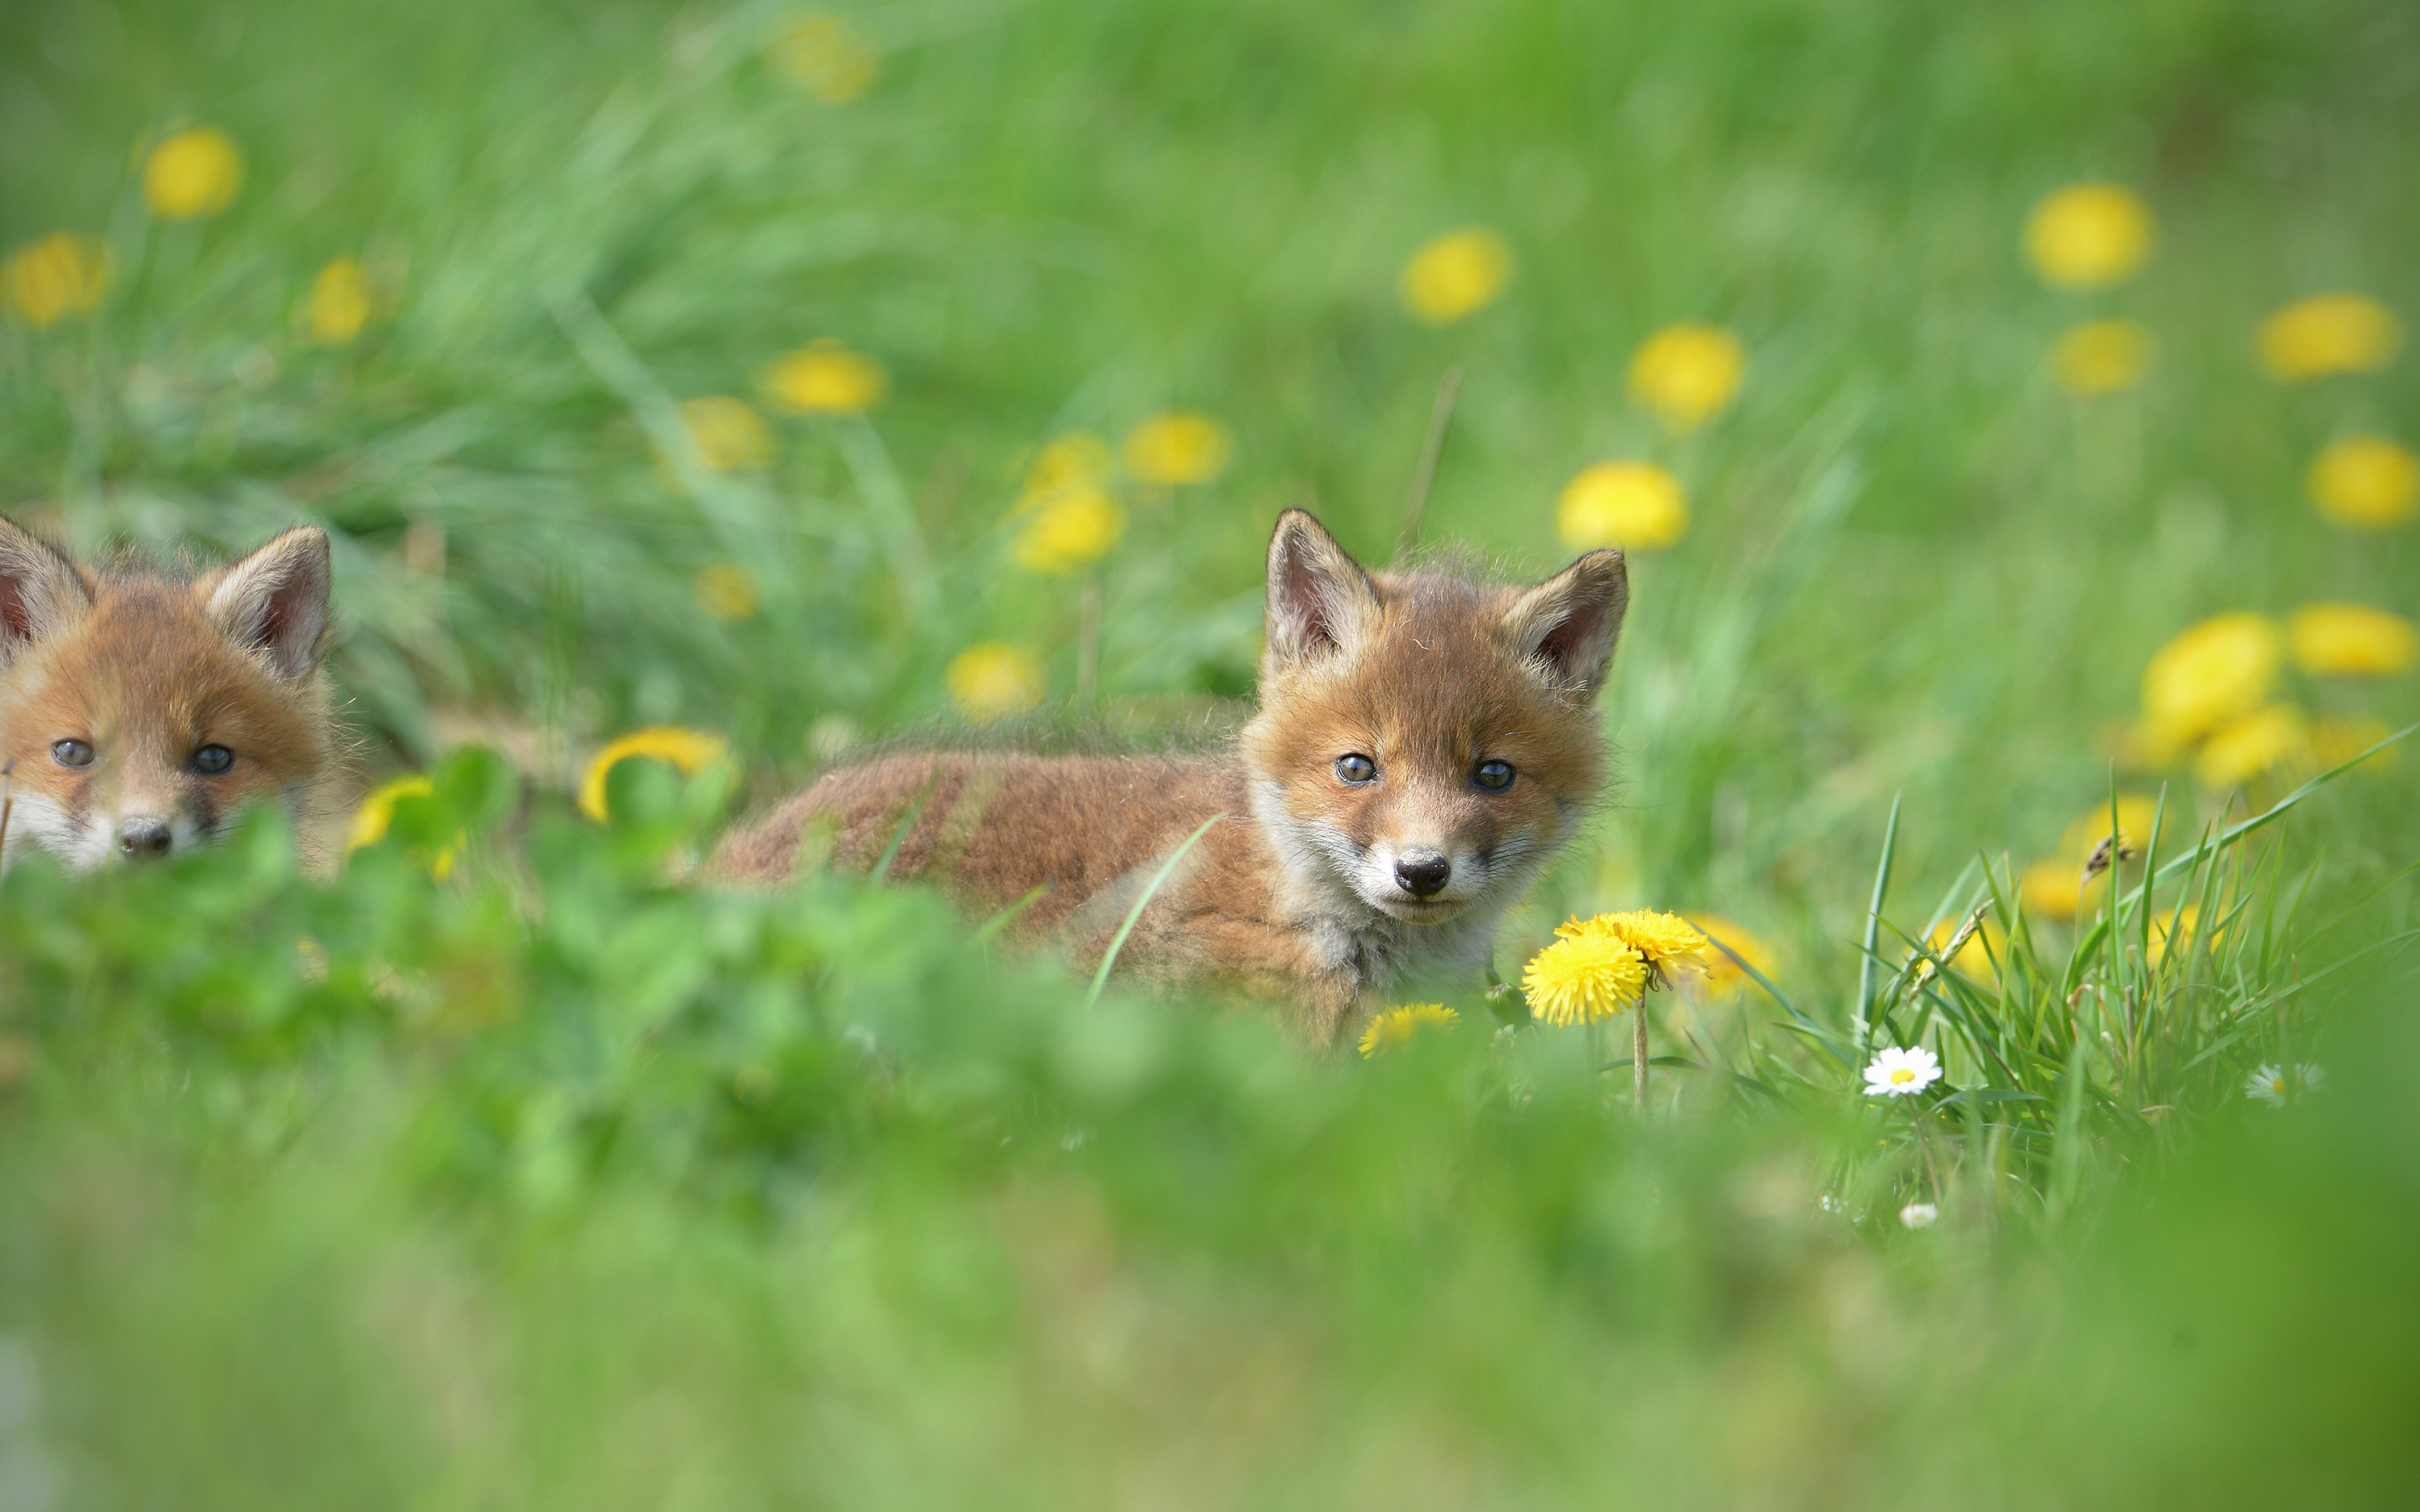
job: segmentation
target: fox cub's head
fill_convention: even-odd
[[[1488,587],[1440,573],[1372,574],[1361,568],[1309,514],[1291,510],[1280,519],[1270,548],[1260,713],[1244,733],[1256,812],[1276,839],[1291,874],[1333,897],[1347,891],[1370,908],[1403,920],[1434,923],[1511,899],[1591,806],[1602,785],[1604,761],[1594,701],[1605,680],[1628,597],[1624,560],[1617,550],[1591,551],[1547,582],[1528,588]]]
[[[78,867],[182,851],[211,837],[237,806],[255,797],[299,801],[329,763],[332,749],[325,694],[317,676],[329,624],[330,551],[326,534],[316,527],[288,530],[240,561],[189,580],[88,569],[0,517],[0,759],[11,763],[7,857],[37,844]]]

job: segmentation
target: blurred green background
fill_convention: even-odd
[[[387,844],[321,890],[250,842],[188,870],[75,887],[35,870],[9,878],[0,1098],[0,1505],[194,1504],[1858,1505],[2365,1501],[2410,1482],[2413,1309],[2386,1281],[2412,1236],[2409,1034],[2360,1013],[2405,1003],[2415,764],[2366,765],[2298,809],[2275,852],[2277,942],[2201,995],[2261,1006],[2259,1039],[2218,1014],[2188,1103],[2017,1158],[2020,1217],[1992,1189],[1980,1103],[1892,1124],[1853,1098],[1698,1102],[1645,1134],[1606,1112],[1529,1034],[1388,1066],[1310,1066],[1249,1025],[1083,1005],[1047,968],[991,964],[921,894],[832,887],[748,903],[665,887],[660,861],[846,744],[951,718],[948,668],[978,643],[1032,650],[1048,723],[1148,741],[1215,738],[1250,691],[1264,534],[1280,507],[1311,506],[1369,562],[1390,556],[1442,374],[1463,374],[1424,532],[1529,576],[1559,566],[1558,494],[1594,462],[1654,461],[1687,489],[1688,533],[1634,560],[1634,612],[1606,702],[1618,800],[1508,932],[1505,975],[1568,909],[1713,909],[1754,933],[1807,1013],[1849,1025],[1877,845],[1900,799],[1896,919],[1914,936],[1977,899],[1970,864],[2057,861],[2111,779],[2153,652],[2208,615],[2339,600],[2420,614],[2413,532],[2350,532],[2313,509],[2305,474],[2332,440],[2420,437],[2411,361],[2287,384],[2262,369],[2256,332],[2292,300],[2348,290],[2420,318],[2420,12],[2385,3],[2092,5],[922,2],[873,7],[16,2],[0,14],[0,255],[67,231],[108,264],[92,309],[0,324],[0,509],[83,550],[234,551],[299,518],[335,533],[342,687],[368,780],[482,745],[511,759],[444,782],[418,841],[480,836],[450,889]],[[1039,446],[1178,409],[1215,417],[1233,459],[1206,482],[1114,485],[1126,528],[1101,562],[1098,688],[1078,699],[1086,577],[1021,568],[1015,509]],[[584,831],[564,812],[587,754],[620,731],[665,722],[727,735],[744,781],[659,799],[656,828]],[[2149,258],[2111,288],[2051,288],[2024,255],[2028,213],[2081,180],[2128,185],[2156,219]],[[1676,437],[1626,392],[1639,344],[1677,321],[1728,329],[1748,356],[1735,403]],[[1512,252],[1501,297],[1443,327],[1406,312],[1398,278],[1432,237],[1479,225]],[[145,200],[146,149],[195,125],[225,132],[242,174],[223,209],[172,221]],[[767,372],[818,339],[877,362],[886,389],[863,414],[785,414]],[[2298,764],[2212,785],[2183,763],[2118,776],[2191,826],[2284,793]],[[2078,396],[2053,373],[2062,333],[2118,318],[2154,343],[2139,382]],[[2327,1098],[2276,1114],[2248,1105],[2241,1077],[2347,1018]],[[769,427],[761,467],[682,455],[679,403],[737,396]],[[2314,716],[2407,723],[2412,680],[2293,677]],[[356,258],[359,317],[315,324],[315,282]],[[1899,1231],[1890,1214],[1931,1192],[1943,1226]],[[2320,992],[2283,986],[2368,950]]]

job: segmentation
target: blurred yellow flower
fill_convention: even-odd
[[[1513,264],[1509,246],[1497,233],[1482,227],[1466,227],[1442,235],[1420,246],[1406,263],[1400,277],[1400,293],[1404,306],[1421,321],[1439,326],[1450,324],[1496,301],[1509,280]]]
[[[1965,941],[1947,964],[1962,975],[1978,981],[1990,981],[1995,979],[1994,958],[2006,958],[2006,933],[1997,923],[1987,918]],[[1964,922],[1953,918],[1937,924],[1927,937],[1927,948],[1937,955],[1947,948]],[[1920,961],[1914,979],[1920,982],[1933,976],[1931,961]]]
[[[0,302],[37,330],[46,328],[70,316],[88,314],[99,305],[111,281],[113,267],[107,249],[97,239],[62,231],[47,235],[16,250],[0,268]]]
[[[1746,365],[1745,351],[1736,337],[1722,328],[1699,324],[1678,324],[1655,332],[1638,348],[1630,364],[1627,382],[1630,397],[1647,407],[1674,434],[1684,434],[1727,408],[1739,390]]]
[[[2310,750],[2308,732],[2301,710],[2289,704],[2273,704],[2226,720],[2208,736],[2194,763],[2194,777],[2206,787],[2218,791],[2237,787],[2278,767],[2307,763]]]
[[[993,641],[971,646],[950,663],[946,672],[947,686],[963,717],[979,721],[1029,711],[1040,704],[1044,690],[1042,669],[1034,653],[1025,648]]]
[[[1648,964],[1633,946],[1606,933],[1559,937],[1532,957],[1524,971],[1523,987],[1535,1017],[1553,1025],[1590,1024],[1617,1015],[1639,998],[1648,981]]]
[[[2053,351],[2053,368],[2059,384],[2070,393],[2083,397],[2123,390],[2138,383],[2149,368],[2154,348],[2149,329],[2134,321],[2106,320],[2078,325],[2063,334]]]
[[[1020,506],[1024,520],[1013,546],[1013,558],[1019,566],[1037,572],[1062,574],[1076,572],[1105,556],[1123,535],[1125,515],[1113,498],[1098,485],[1079,484],[1061,488]]]
[[[2420,457],[2393,440],[2375,436],[2355,436],[2328,444],[2317,456],[2308,474],[2307,490],[2321,514],[2333,522],[2352,529],[2380,530],[2405,524],[2420,513]]]
[[[2265,617],[2247,612],[2233,612],[2207,619],[2178,636],[2154,655],[2145,671],[2142,687],[2143,705],[2152,727],[2173,743],[2190,743],[2227,719],[2255,710],[2268,695],[2279,669],[2283,650],[2277,627]]]
[[[2022,903],[2027,915],[2062,921],[2073,920],[2084,908],[2094,906],[2108,885],[2108,872],[2100,873],[2086,882],[2081,863],[2054,857],[2032,864],[2020,875],[2019,891]]]
[[[854,101],[869,91],[879,73],[879,54],[864,37],[844,18],[830,14],[814,14],[787,28],[767,47],[768,59],[774,69],[827,103],[840,104]]]
[[[1561,543],[1574,550],[1613,546],[1648,552],[1675,546],[1688,532],[1689,512],[1682,485],[1670,472],[1651,463],[1625,460],[1599,463],[1578,472],[1563,488],[1557,506],[1557,531]]]
[[[2131,276],[2145,259],[2153,239],[2154,222],[2148,206],[2132,191],[2115,184],[2087,182],[2068,186],[2042,199],[2030,214],[2024,232],[2026,253],[2040,277],[2055,286],[2082,289],[2110,286]]]
[[[1139,481],[1151,485],[1174,486],[1205,483],[1219,477],[1228,465],[1233,445],[1227,429],[1213,418],[1196,411],[1170,411],[1149,417],[1128,433],[1122,447],[1125,469]]]
[[[154,215],[171,221],[213,216],[227,208],[240,188],[244,171],[241,154],[231,137],[215,127],[198,127],[174,132],[152,147],[145,162],[141,177],[142,195]]]
[[[765,389],[777,407],[799,414],[858,414],[871,409],[887,391],[888,377],[880,363],[832,338],[819,338],[778,360],[764,377]]]
[[[2408,671],[2420,657],[2420,630],[2410,621],[2385,610],[2350,603],[2321,603],[2302,606],[2288,618],[2287,634],[2290,656],[2303,671],[2314,676],[2382,676]]]
[[[374,789],[365,796],[353,814],[349,830],[346,848],[349,853],[378,842],[385,838],[391,826],[395,806],[402,798],[434,795],[433,782],[427,775],[414,773],[398,777]]]
[[[678,415],[702,462],[710,471],[760,470],[770,461],[775,444],[771,429],[756,409],[742,399],[727,395],[704,395],[686,400],[678,408]]]
[[[2180,817],[2173,810],[2162,819],[2157,798],[2140,794],[2120,794],[2117,800],[2118,833],[2123,846],[2138,849],[2149,841],[2155,819],[2163,825],[2164,832],[2163,848],[2172,841]],[[2077,873],[2111,832],[2111,811],[2107,801],[2096,803],[2068,825],[2061,840],[2061,856],[2073,860]]]
[[[1441,1004],[1428,1003],[1396,1006],[1373,1016],[1359,1042],[1359,1054],[1366,1059],[1407,1044],[1424,1027],[1435,1029],[1450,1028],[1461,1021],[1457,1011]]]
[[[1077,485],[1104,483],[1109,478],[1115,464],[1106,441],[1090,432],[1077,432],[1053,439],[1039,450],[1026,471],[1022,488],[1029,499]]]
[[[727,759],[728,744],[718,736],[679,727],[644,727],[615,738],[597,752],[586,767],[577,796],[578,810],[592,820],[602,823],[608,818],[607,779],[613,767],[628,759],[643,759],[661,762],[689,776]]]
[[[1719,940],[1768,980],[1775,979],[1778,961],[1771,948],[1745,926],[1726,917],[1708,913],[1691,913],[1681,916],[1696,930]],[[1748,980],[1739,966],[1709,941],[1699,961],[1705,990],[1717,995],[1740,989]]]
[[[2314,722],[2310,732],[2311,760],[2316,768],[2327,771],[2357,758],[2393,733],[2384,722],[2369,717],[2324,717]],[[2400,759],[2401,751],[2399,746],[2379,752],[2363,764],[2362,770],[2376,772],[2392,768]]]
[[[720,623],[737,623],[752,617],[757,609],[757,595],[752,579],[741,567],[726,564],[713,564],[701,569],[693,578],[693,594],[702,610]]]
[[[2265,319],[2257,332],[2261,360],[2273,377],[2282,381],[2302,381],[2335,373],[2376,371],[2390,363],[2399,344],[2399,325],[2394,313],[2378,301],[2363,295],[2340,293],[2311,297],[2287,306]]]
[[[2164,962],[2172,933],[2181,948],[2190,949],[2198,918],[2198,904],[2187,903],[2180,909],[2162,908],[2154,911],[2148,921],[2149,930],[2149,965],[2156,969]],[[2222,929],[2215,937],[2224,937]]]
[[[367,324],[375,310],[375,292],[364,266],[355,258],[341,255],[323,266],[315,277],[303,306],[303,318],[315,340],[330,346],[350,343]]]
[[[366,794],[356,810],[349,828],[346,854],[378,843],[389,834],[396,805],[404,798],[434,796],[433,782],[427,775],[414,773],[396,778]],[[442,882],[449,876],[466,838],[459,835],[427,860],[427,870],[432,877]]]

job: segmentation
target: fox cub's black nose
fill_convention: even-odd
[[[163,856],[171,849],[172,838],[169,825],[160,819],[133,818],[122,822],[118,843],[122,855],[130,858],[144,858]]]
[[[1433,855],[1398,859],[1394,869],[1398,885],[1418,898],[1427,899],[1444,888],[1451,870],[1449,860],[1442,856]]]

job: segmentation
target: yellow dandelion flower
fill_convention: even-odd
[[[1778,961],[1772,948],[1743,925],[1724,916],[1695,911],[1680,917],[1702,934],[1717,938],[1769,980],[1776,976]],[[1748,980],[1744,971],[1709,940],[1699,960],[1704,989],[1716,995],[1739,990]]]
[[[744,569],[729,564],[712,564],[701,569],[693,578],[693,594],[702,610],[720,623],[737,623],[752,617],[756,611],[759,603],[753,579]]]
[[[390,830],[396,803],[406,798],[434,796],[433,781],[426,775],[414,773],[396,778],[366,794],[355,811],[349,828],[345,853],[349,854],[384,840]],[[466,838],[459,835],[427,860],[427,871],[438,881],[448,878]]]
[[[2149,330],[2138,322],[2108,319],[2076,326],[2063,334],[2053,351],[2053,369],[2061,387],[2077,396],[2089,396],[2124,390],[2139,382],[2149,366],[2154,346]]]
[[[1592,933],[1559,938],[1533,956],[1525,970],[1522,985],[1536,1018],[1559,1026],[1593,1023],[1615,1016],[1637,1001],[1647,986],[1649,966],[1635,947],[1607,933]]]
[[[2392,732],[2384,722],[2369,717],[2324,717],[2314,722],[2310,731],[2311,760],[2316,768],[2327,771],[2352,760],[2386,738]],[[2361,769],[2375,772],[2389,770],[2400,760],[2400,747],[2385,749],[2369,758]]]
[[[375,291],[367,272],[357,259],[342,255],[328,262],[316,274],[302,307],[303,320],[315,340],[325,345],[343,345],[351,342],[368,323],[376,310]]]
[[[2211,732],[2194,762],[2194,775],[2204,786],[2217,791],[2237,787],[2279,767],[2306,764],[2310,750],[2307,726],[2301,710],[2288,704],[2274,704],[2230,718]]]
[[[2147,963],[2155,969],[2164,963],[2172,934],[2180,949],[2190,949],[2198,918],[2198,904],[2187,903],[2179,910],[2156,909],[2149,919],[2149,950]],[[2212,936],[2214,941],[2223,935],[2223,930]]]
[[[980,721],[1030,711],[1040,703],[1045,688],[1040,662],[1031,649],[989,641],[968,648],[951,662],[945,674],[948,687],[963,717]]]
[[[173,132],[151,148],[142,169],[141,191],[147,207],[161,219],[174,221],[212,216],[227,208],[241,186],[244,170],[241,154],[231,137],[215,127],[198,127]]]
[[[2363,295],[2337,293],[2304,299],[2271,315],[2258,329],[2258,346],[2263,363],[2273,377],[2281,381],[2303,381],[2335,373],[2377,371],[2389,364],[2399,345],[2399,324],[2394,313],[2380,301]]]
[[[2062,921],[2073,920],[2082,910],[2094,907],[2109,884],[2107,872],[2086,880],[2081,863],[2064,857],[2041,860],[2027,867],[2019,878],[2019,894],[2024,911],[2030,916]]]
[[[878,76],[880,57],[875,47],[844,18],[830,13],[809,16],[782,32],[766,49],[768,60],[776,70],[826,103],[845,104],[863,97],[871,88]]]
[[[2005,957],[2006,933],[1996,922],[1987,918],[1947,963],[1956,972],[1980,983],[1995,980],[1995,959]],[[1926,946],[1936,956],[1947,949],[1963,925],[1963,918],[1951,918],[1937,924],[1927,937]],[[1913,979],[1919,983],[1929,980],[1935,974],[1931,960],[1919,961]]]
[[[1461,1021],[1457,1011],[1441,1004],[1428,1003],[1397,1006],[1373,1016],[1359,1042],[1359,1053],[1365,1059],[1408,1044],[1422,1028],[1448,1029]]]
[[[2091,806],[2068,825],[2061,838],[2061,856],[2072,860],[2078,872],[2090,856],[2111,834],[2110,804],[2103,800]],[[2120,794],[2117,800],[2118,833],[2123,846],[2139,850],[2149,840],[2155,818],[2159,818],[2158,799],[2142,794]],[[2180,816],[2173,810],[2161,821],[2164,827],[2164,848],[2173,843]]]
[[[69,316],[87,314],[99,306],[112,279],[113,264],[106,248],[97,239],[63,231],[50,234],[17,249],[0,268],[0,302],[32,327],[45,329]]]
[[[2279,670],[2283,649],[2277,627],[2264,617],[2244,611],[2218,615],[2194,625],[2161,649],[2148,665],[2142,684],[2145,713],[2156,730],[2180,742],[2191,742],[2228,718],[2253,711],[2265,700]]]
[[[598,751],[586,767],[577,796],[578,811],[599,824],[608,818],[607,781],[612,769],[625,760],[641,759],[662,762],[688,776],[728,759],[728,744],[718,736],[679,727],[659,726],[640,729],[617,737]]]
[[[1077,432],[1053,439],[1037,452],[1024,473],[1023,493],[1030,500],[1079,485],[1107,483],[1116,467],[1106,441],[1089,432]]]
[[[1683,487],[1674,474],[1652,463],[1625,460],[1598,463],[1578,472],[1564,487],[1557,502],[1556,528],[1562,544],[1575,550],[1614,546],[1643,552],[1663,549],[1677,544],[1687,532],[1690,517]]]
[[[2335,524],[2358,530],[2382,530],[2404,524],[2420,513],[2420,457],[2393,440],[2374,436],[2355,436],[2328,444],[2315,458],[2307,479],[2307,492],[2322,515]]]
[[[1614,938],[1628,944],[1652,969],[1677,968],[1698,961],[1708,949],[1703,934],[1683,916],[1656,910],[1641,909],[1602,913],[1585,920],[1574,918],[1556,928],[1557,936],[1566,938],[1599,936]]]
[[[1668,327],[1652,334],[1637,351],[1628,370],[1627,386],[1631,397],[1650,409],[1674,434],[1684,434],[1726,409],[1739,391],[1746,366],[1746,355],[1739,340],[1727,330],[1708,325],[1684,323]]]
[[[1207,483],[1218,477],[1227,469],[1233,443],[1227,428],[1208,415],[1190,411],[1169,411],[1147,418],[1129,432],[1121,448],[1125,471],[1137,480],[1150,485],[1175,486]]]
[[[2290,655],[2301,670],[2314,676],[2383,676],[2408,671],[2420,657],[2420,630],[2410,621],[2388,611],[2356,604],[2322,603],[2302,606],[2288,618],[2287,634]]]
[[[1451,324],[1495,302],[1509,281],[1513,267],[1511,250],[1499,234],[1482,227],[1466,227],[1440,236],[1419,247],[1402,270],[1398,288],[1404,304],[1417,318],[1435,326]]]
[[[718,394],[694,397],[679,404],[678,416],[704,465],[715,472],[761,470],[770,462],[775,445],[771,428],[754,408],[737,397]]]
[[[764,377],[765,391],[778,408],[798,414],[859,414],[870,409],[883,397],[888,386],[888,376],[879,363],[832,338],[819,338],[778,360]]]
[[[1078,571],[1105,556],[1124,534],[1125,514],[1111,496],[1097,485],[1073,485],[1019,508],[1025,519],[1013,546],[1013,557],[1018,565],[1032,571],[1060,575]]]
[[[2115,184],[2087,182],[2068,186],[2043,198],[2031,212],[2024,232],[2024,247],[2036,270],[2045,282],[2062,288],[2086,289],[2111,286],[2133,275],[2147,256],[2154,237],[2154,220],[2147,204],[2132,191]]]

